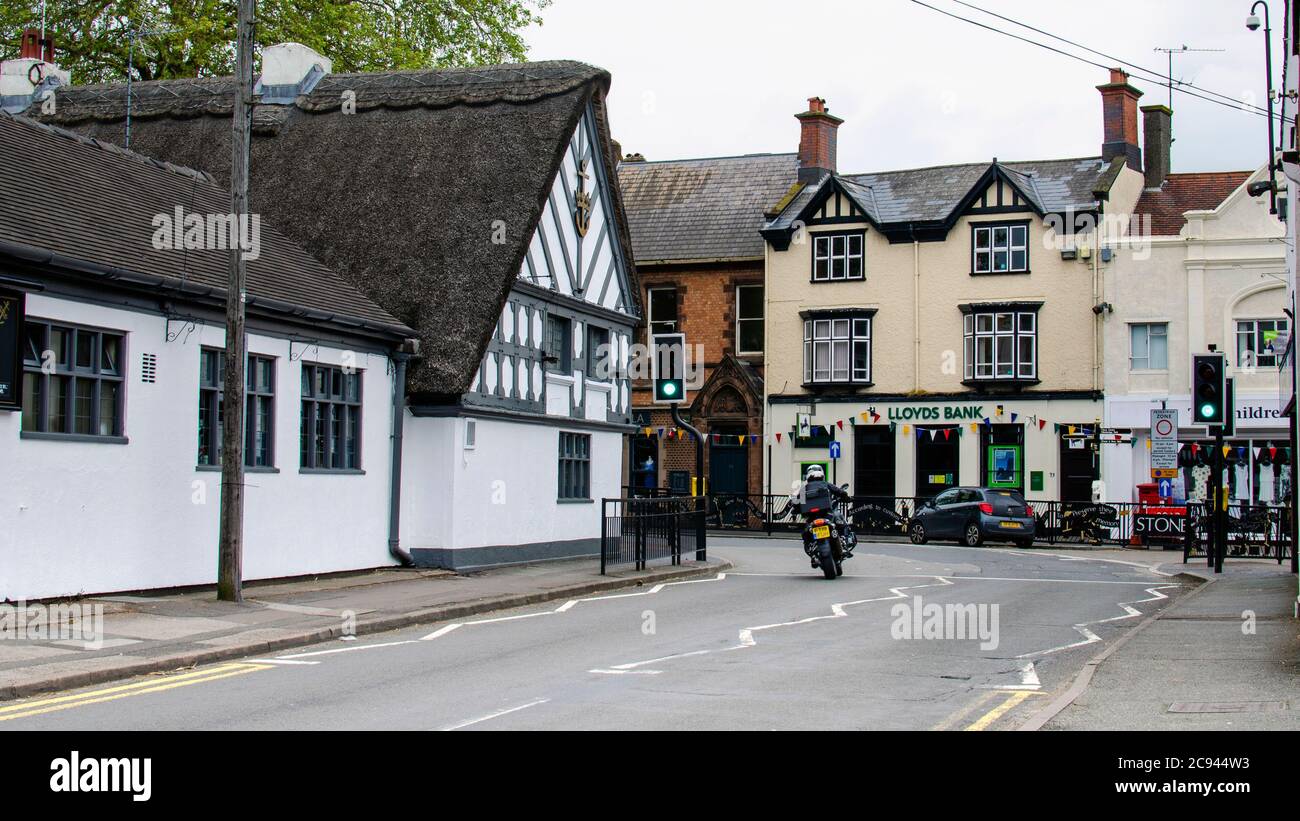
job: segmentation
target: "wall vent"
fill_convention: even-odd
[[[153,353],[143,353],[141,364],[141,381],[145,383],[156,383],[157,361],[157,356]]]

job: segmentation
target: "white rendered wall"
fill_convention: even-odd
[[[27,299],[27,316],[125,332],[124,431],[128,445],[21,439],[19,412],[0,413],[0,597],[30,598],[215,583],[220,473],[196,468],[200,347],[224,345],[224,328],[199,325],[168,343],[166,321],[159,316],[30,294]],[[363,373],[362,475],[299,473],[300,378],[302,362],[342,365],[343,349],[305,346],[285,339],[249,333],[249,352],[276,357],[274,457],[279,472],[246,474],[244,578],[256,579],[375,567],[393,563],[387,553],[392,377],[384,355],[358,352],[354,363]],[[147,351],[158,355],[157,382],[140,382],[141,355]]]

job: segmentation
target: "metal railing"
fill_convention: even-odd
[[[1208,511],[1203,503],[1164,506],[1133,502],[1038,501],[1028,501],[1036,521],[1035,541],[1047,545],[1108,545],[1184,551],[1185,558],[1205,557],[1205,547],[1210,537]],[[703,497],[705,525],[708,529],[772,533],[797,531],[804,522],[786,494],[711,493]],[[1281,506],[1230,504],[1228,514],[1229,557],[1283,559],[1291,556],[1287,508]],[[859,496],[836,502],[839,512],[852,523],[857,535],[906,537],[911,517],[927,499],[921,497]],[[628,501],[698,497],[673,497],[663,488],[632,489],[642,497]]]
[[[605,574],[610,566],[632,564],[638,570],[643,570],[652,562],[667,561],[674,565],[681,565],[683,552],[695,551],[695,561],[705,561],[707,551],[707,531],[703,519],[707,500],[702,497],[656,495],[638,498],[603,499],[602,505],[601,574]]]

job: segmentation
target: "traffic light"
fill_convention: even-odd
[[[654,391],[654,402],[662,404],[675,404],[685,401],[685,336],[679,333],[653,336],[652,375]]]
[[[1193,423],[1201,425],[1223,425],[1226,421],[1226,412],[1225,358],[1223,353],[1195,354],[1192,359],[1192,390],[1191,394]]]

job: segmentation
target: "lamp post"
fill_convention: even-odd
[[[1268,135],[1269,150],[1268,159],[1270,186],[1270,214],[1277,215],[1275,167],[1275,147],[1273,131],[1274,118],[1271,59],[1271,27],[1269,19],[1269,9],[1265,0],[1256,0],[1245,23],[1250,32],[1260,29],[1260,19],[1256,11],[1261,5],[1264,10],[1264,29],[1266,60]]]

